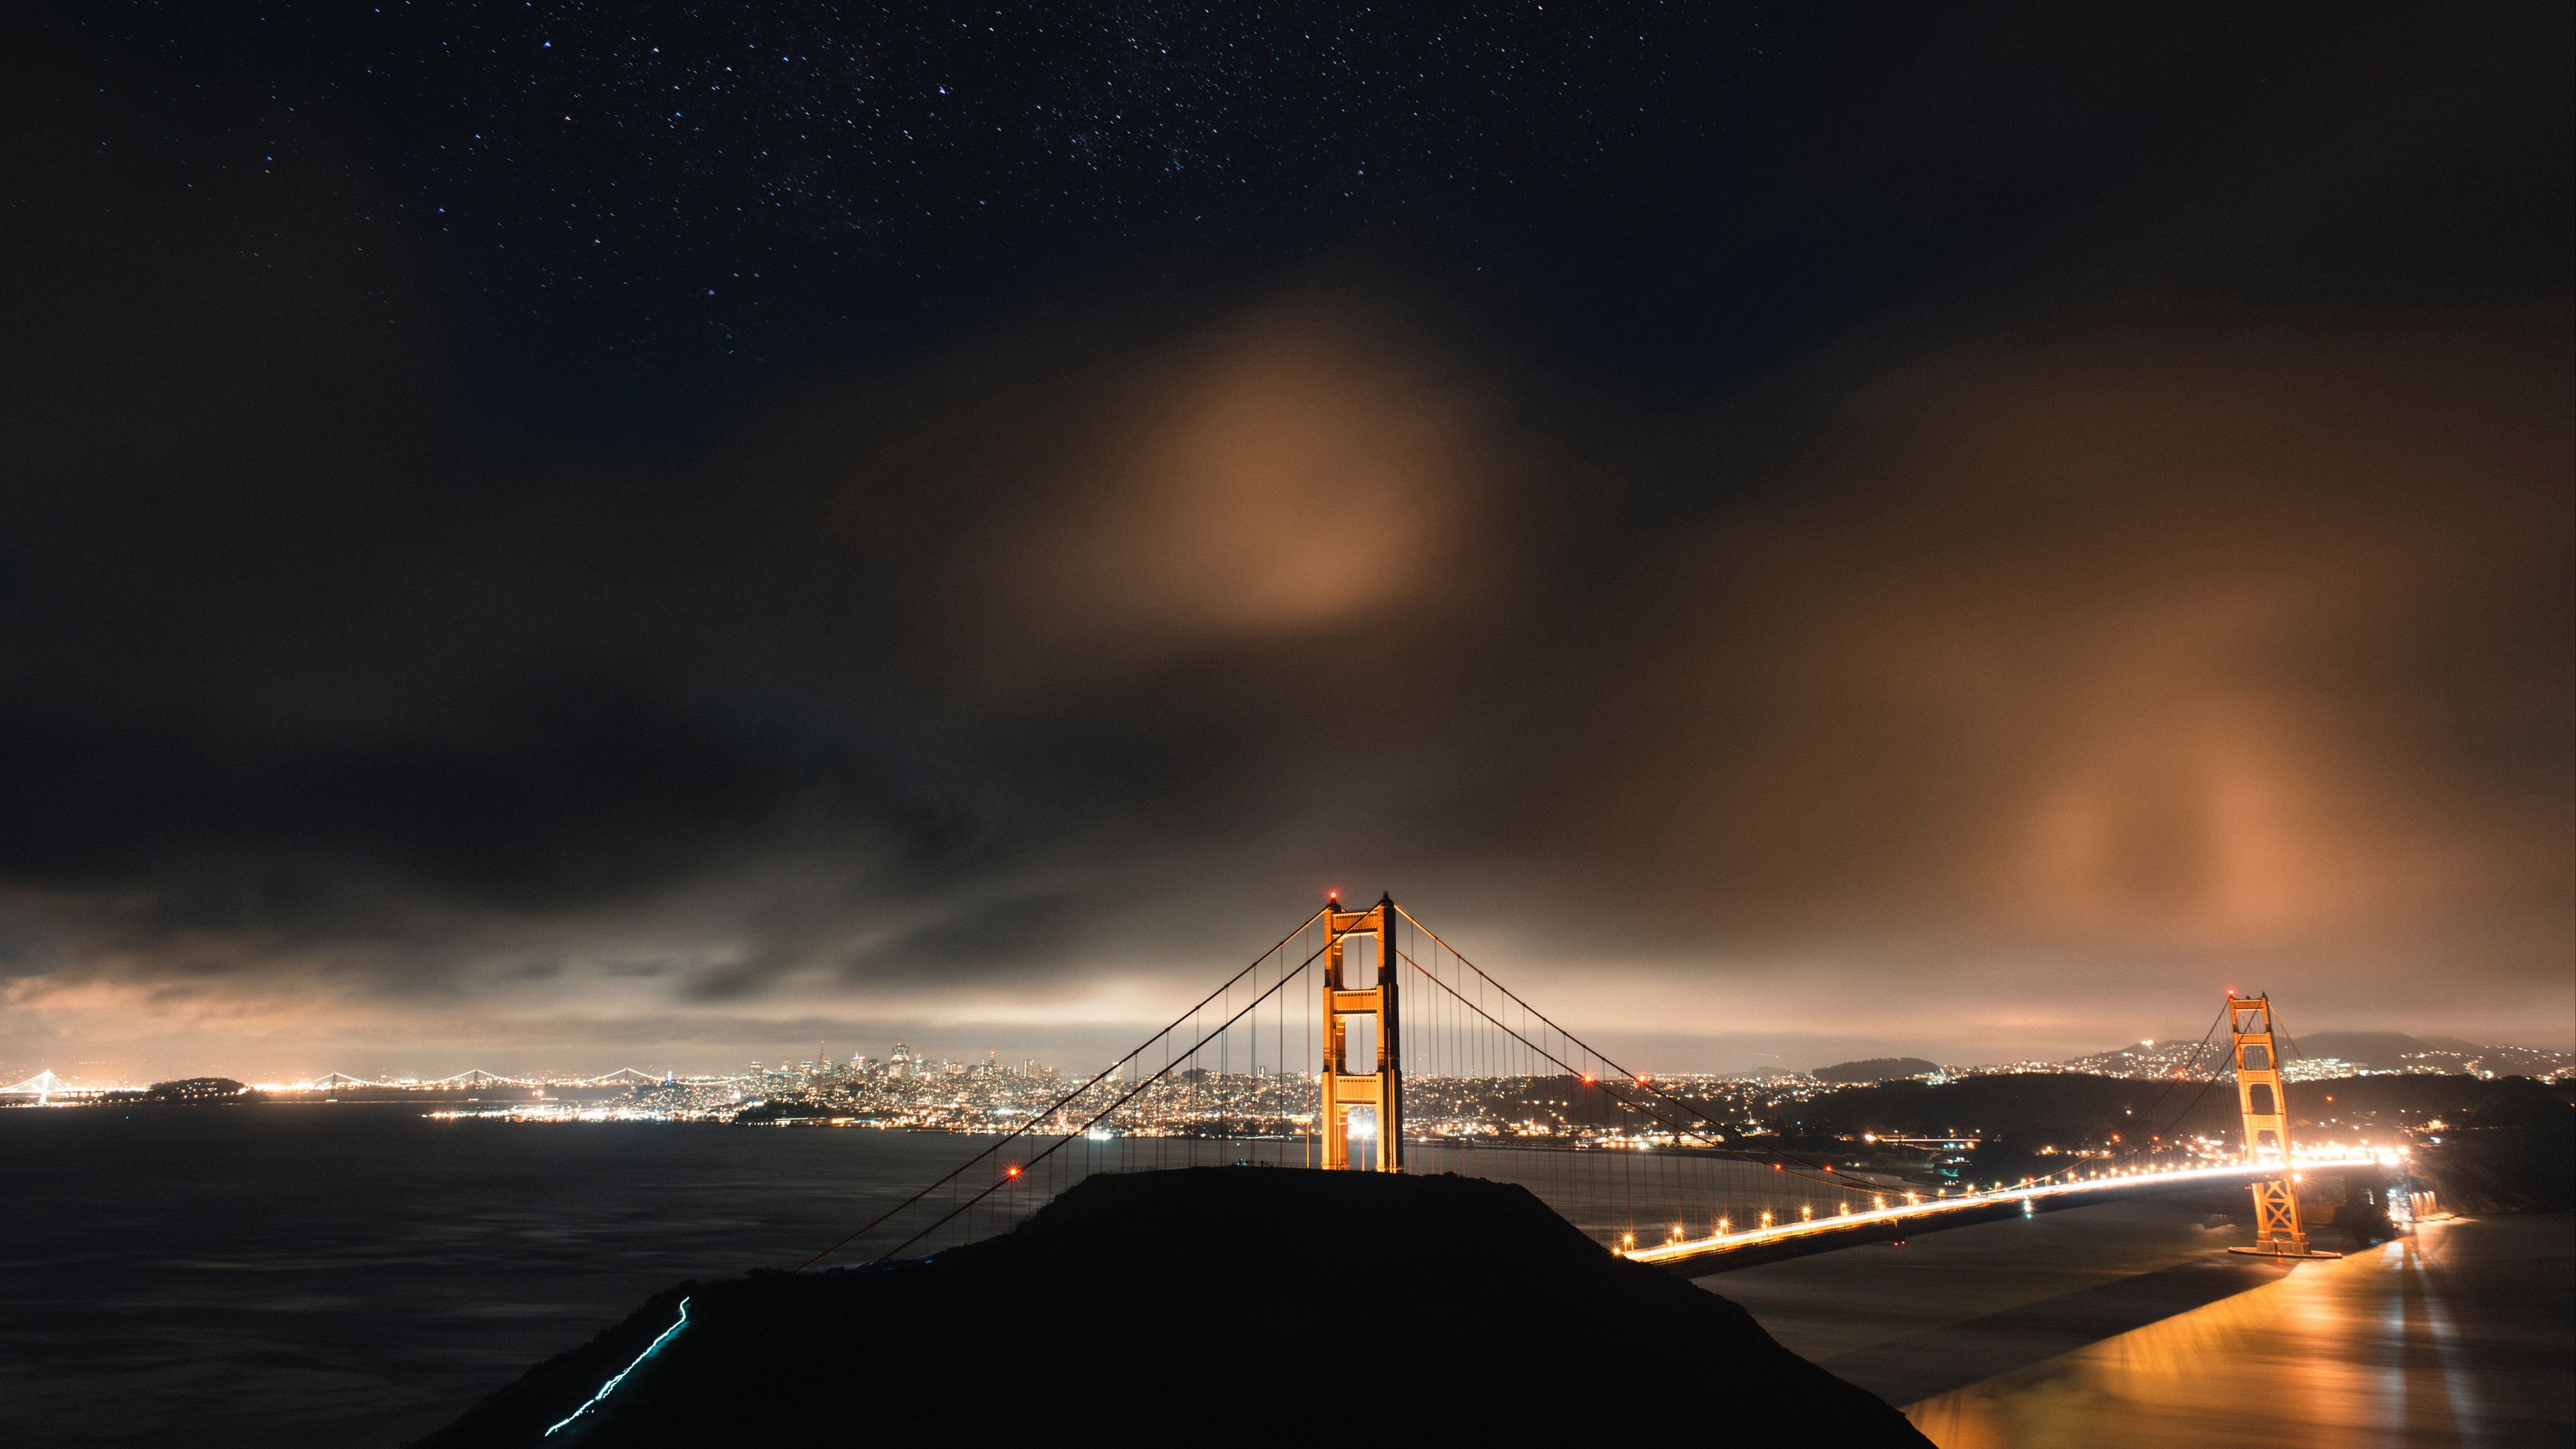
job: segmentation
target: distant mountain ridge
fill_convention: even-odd
[[[1917,1076],[1939,1071],[1939,1064],[1923,1059],[1910,1057],[1883,1057],[1844,1062],[1814,1069],[1808,1074],[1818,1080],[1831,1083],[1866,1083]]]
[[[2419,1037],[2393,1032],[2328,1032],[2312,1033],[2293,1039],[2297,1053],[2310,1058],[2335,1058],[2376,1071],[2435,1071],[2476,1075],[2546,1077],[2576,1071],[2576,1054],[2521,1047],[2475,1043],[2448,1035]]]
[[[2403,1070],[2409,1058],[2436,1050],[2432,1042],[2403,1033],[2383,1031],[2326,1031],[2293,1037],[2297,1055],[2312,1058],[2332,1057],[2375,1070]],[[2459,1043],[2473,1052],[2478,1049],[2466,1043]]]
[[[2284,1064],[2339,1062],[2359,1071],[2414,1072],[2480,1076],[2549,1078],[2576,1071],[2576,1055],[2512,1046],[2482,1045],[2451,1036],[2419,1036],[2390,1031],[2322,1031],[2284,1037]],[[2224,1037],[2205,1045],[2189,1040],[2151,1041],[2072,1058],[2059,1064],[2065,1068],[2113,1076],[2168,1076],[2187,1069],[2203,1072],[2223,1067],[2226,1057]]]

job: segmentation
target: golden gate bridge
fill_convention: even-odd
[[[1619,1062],[1531,1004],[1385,895],[1375,905],[1349,909],[1336,897],[1138,1046],[802,1265],[925,1257],[1008,1229],[1090,1174],[1211,1166],[1460,1174],[1520,1184],[1614,1253],[1696,1276],[1815,1251],[2120,1197],[2208,1184],[2244,1183],[2255,1204],[2256,1242],[2237,1251],[2287,1258],[2315,1256],[2301,1220],[2295,1181],[2307,1173],[2352,1174],[2375,1199],[2395,1174],[2388,1154],[2299,1156],[2292,1148],[2269,997],[2229,997],[2221,1012],[2246,1136],[2238,1161],[2182,1164],[2141,1150],[1983,1189],[1924,1185],[1891,1174],[1856,1172],[1745,1139],[1709,1102]],[[2404,1219],[2404,1195],[2386,1193],[2392,1217]]]

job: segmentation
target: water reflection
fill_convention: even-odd
[[[1943,1449],[2001,1449],[2045,1445],[2207,1446],[2254,1443],[2284,1449],[2562,1442],[2573,1420],[2567,1278],[2576,1258],[2576,1231],[2565,1216],[2428,1224],[2415,1236],[2343,1259],[2298,1264],[2273,1283],[1908,1408],[1908,1416]]]

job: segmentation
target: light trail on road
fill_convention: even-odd
[[[2117,1173],[2082,1181],[2029,1185],[1764,1226],[1621,1251],[1631,1261],[1658,1264],[1777,1242],[1838,1233],[1869,1225],[1914,1222],[1981,1207],[2018,1204],[2029,1210],[2039,1201],[2138,1187],[2250,1180],[2279,1176],[2284,1170],[2280,1163],[2266,1163]],[[2299,1160],[2287,1169],[2294,1175],[2308,1171],[2394,1165],[2395,1157],[2375,1155]]]

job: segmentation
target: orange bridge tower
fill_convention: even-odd
[[[1322,981],[1325,1050],[1320,1081],[1318,1129],[1322,1142],[1322,1168],[1344,1171],[1364,1165],[1353,1161],[1350,1133],[1353,1108],[1369,1108],[1373,1116],[1374,1170],[1402,1171],[1403,1126],[1395,923],[1399,915],[1390,897],[1382,894],[1380,903],[1361,911],[1344,910],[1336,897],[1329,902],[1325,918],[1329,934]],[[1350,983],[1346,948],[1354,937],[1374,940],[1374,982],[1365,986]],[[1370,1071],[1353,1071],[1351,1029],[1353,1018],[1370,1018],[1375,1029]]]
[[[2280,1074],[2272,1006],[2266,993],[2240,999],[2230,992],[2227,1002],[2234,1066],[2249,1162],[2278,1165],[2280,1175],[2250,1184],[2256,1220],[2256,1243],[2250,1248],[2235,1248],[2235,1252],[2276,1257],[2330,1257],[2338,1254],[2312,1252],[2308,1245],[2300,1213],[2290,1141],[2286,1095]]]

